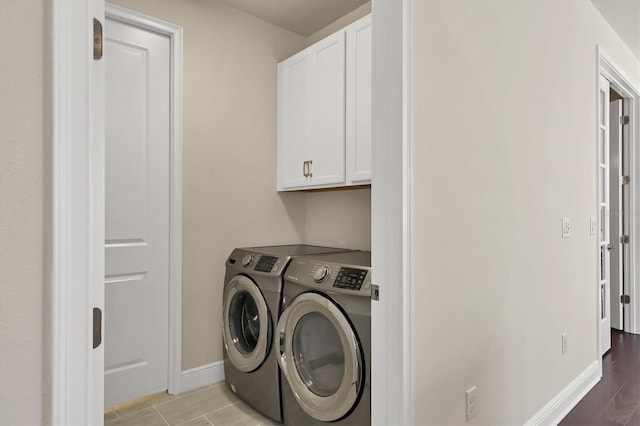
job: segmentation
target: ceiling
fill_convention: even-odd
[[[308,37],[331,23],[369,1],[370,0],[221,0],[227,4],[259,18],[303,36]],[[590,0],[626,44],[637,58],[640,59],[640,0]]]
[[[303,36],[308,37],[331,23],[369,1],[370,0],[221,0],[225,3],[259,18]]]
[[[640,0],[591,0],[594,5],[626,44],[637,58],[640,59]]]

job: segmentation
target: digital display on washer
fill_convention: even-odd
[[[368,271],[359,269],[349,268],[344,267],[340,269],[340,270],[332,287],[348,289],[359,291],[364,281]]]
[[[264,256],[261,256],[256,265],[254,269],[254,271],[270,273],[277,260],[277,257],[268,256],[262,255]]]

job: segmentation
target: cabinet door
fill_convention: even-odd
[[[311,102],[310,65],[309,54],[306,50],[280,63],[278,67],[278,161],[278,190],[303,187],[308,184],[308,180],[303,171],[304,162],[308,160],[308,147],[310,139],[310,108]]]
[[[371,182],[372,118],[371,100],[372,88],[372,44],[371,15],[367,15],[347,28],[347,77],[346,120],[347,137],[346,144],[346,176],[347,184],[366,184]]]
[[[310,152],[311,170],[311,186],[327,186],[336,184],[343,185],[345,181],[345,32],[340,31],[309,48],[311,66],[312,98],[312,116]]]

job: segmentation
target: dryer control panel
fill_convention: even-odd
[[[337,276],[332,287],[339,288],[355,290],[359,291],[361,288],[365,280],[368,271],[366,270],[345,267],[341,267],[339,271]]]

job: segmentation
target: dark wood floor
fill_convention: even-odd
[[[603,360],[603,378],[563,420],[559,425],[563,426],[612,425],[619,425],[636,426],[640,425],[640,335],[635,335],[612,331],[612,348],[605,356]]]

